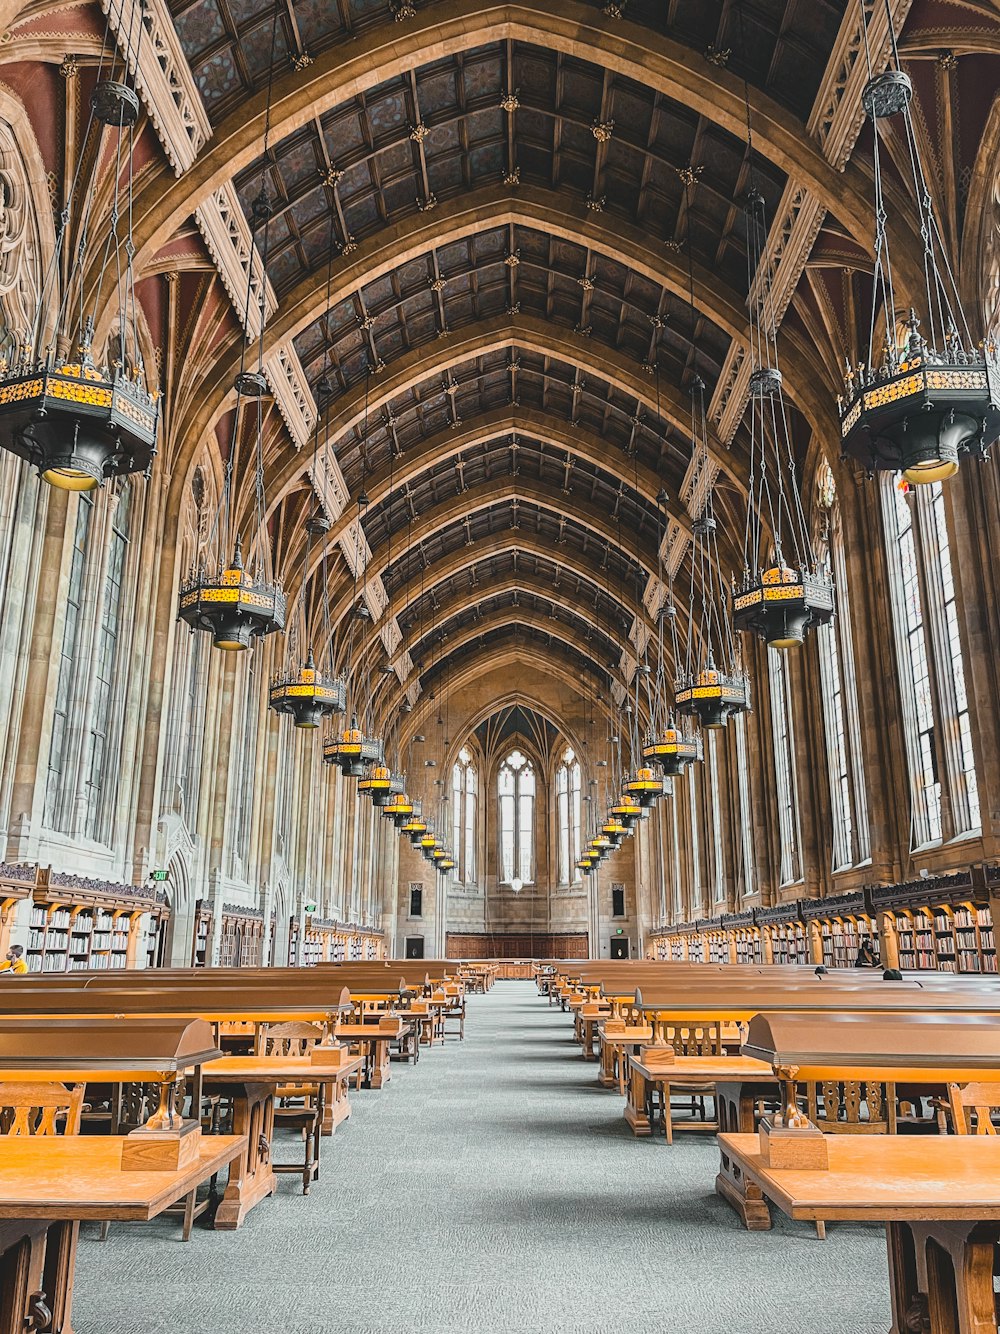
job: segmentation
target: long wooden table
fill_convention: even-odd
[[[230,1174],[226,1189],[215,1215],[215,1227],[219,1230],[234,1230],[240,1227],[252,1208],[277,1188],[271,1158],[271,1150],[274,1132],[274,1102],[276,1091],[280,1085],[310,1083],[318,1086],[321,1103],[330,1084],[345,1086],[347,1078],[361,1066],[361,1059],[343,1054],[338,1065],[313,1063],[310,1057],[286,1056],[229,1056],[205,1065],[203,1075],[205,1087],[226,1091],[233,1100],[233,1131],[244,1138],[245,1147]]]
[[[363,1081],[371,1089],[382,1089],[391,1080],[390,1045],[400,1040],[404,1032],[404,1022],[396,1016],[382,1017],[377,1023],[338,1022],[335,1031],[335,1037],[358,1049],[360,1059],[363,1063]]]
[[[240,1157],[247,1144],[244,1135],[202,1137],[197,1158],[177,1171],[121,1171],[123,1137],[0,1137],[0,1334],[22,1334],[26,1330],[48,1330],[55,1334],[72,1334],[72,1302],[79,1221],[149,1221]]]
[[[624,1117],[637,1137],[650,1137],[653,1129],[649,1114],[650,1095],[653,1089],[660,1088],[668,1098],[670,1086],[682,1090],[692,1086],[715,1085],[721,1125],[723,1121],[722,1104],[735,1108],[730,1114],[730,1128],[753,1129],[754,1090],[759,1096],[760,1086],[770,1087],[776,1085],[776,1076],[770,1064],[741,1055],[676,1056],[672,1062],[662,1063],[629,1054],[628,1059],[628,1097]]]
[[[758,1137],[754,1135],[721,1135],[719,1144],[751,1182],[793,1220],[883,1222],[886,1227],[894,1334],[926,1330],[933,1334],[995,1334],[998,1329],[993,1279],[995,1250],[1000,1241],[1000,1140],[991,1136],[953,1136],[936,1138],[930,1153],[925,1140],[906,1138],[828,1137],[829,1166],[827,1170],[780,1170],[764,1166]]]

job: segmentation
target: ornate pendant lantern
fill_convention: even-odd
[[[631,794],[626,792],[621,795],[620,799],[610,807],[610,813],[613,818],[619,821],[629,829],[633,828],[636,821],[643,818],[644,810]]]
[[[418,803],[414,803],[415,807],[414,813],[399,826],[400,833],[408,837],[413,846],[418,847],[422,838],[427,832],[427,826],[416,807]]]
[[[265,490],[264,445],[265,414],[263,404],[269,388],[264,369],[265,306],[262,293],[266,290],[269,222],[274,210],[267,184],[272,87],[269,83],[262,150],[260,189],[251,206],[252,244],[246,271],[245,312],[257,307],[256,367],[247,369],[247,340],[241,337],[241,364],[234,381],[236,397],[231,438],[213,524],[179,593],[178,616],[193,628],[210,632],[214,647],[226,651],[245,651],[253,641],[285,627],[286,598],[273,572]],[[252,500],[243,519],[238,511],[244,495],[233,483],[244,481],[244,472],[253,478]],[[248,434],[254,469],[246,468],[244,435]],[[271,37],[271,59],[275,58],[277,9]]]
[[[278,675],[272,680],[269,690],[269,706],[277,712],[292,715],[296,728],[311,729],[318,727],[325,717],[344,712],[346,705],[346,687],[342,681],[328,679],[317,669],[310,651],[306,661],[294,675]]]
[[[141,21],[126,35],[127,57],[119,57],[109,19],[91,102],[92,118],[71,174],[75,184],[69,204],[59,217],[54,256],[39,289],[30,327],[7,330],[14,346],[0,362],[0,446],[33,465],[44,481],[63,490],[84,491],[100,486],[108,478],[149,471],[154,457],[159,420],[159,396],[145,366],[139,344],[131,227],[135,131],[141,107],[133,83],[146,26]],[[98,164],[110,164],[114,195],[99,218],[91,214],[96,181],[86,175]],[[98,315],[105,320],[113,315],[110,343],[103,360],[94,358],[93,342]],[[66,296],[94,280],[87,270],[96,257],[101,258],[90,309],[84,314],[83,302]],[[74,230],[80,238],[67,259]]]
[[[276,583],[254,575],[244,567],[242,546],[237,538],[231,561],[213,575],[202,564],[180,585],[177,615],[195,629],[205,630],[211,634],[214,647],[227,651],[240,651],[249,648],[254,637],[263,636],[283,627],[286,609],[285,595]]]
[[[405,832],[403,828],[411,818],[415,816],[419,819],[420,803],[411,801],[405,792],[391,796],[381,808],[383,816],[392,821],[396,828]]]
[[[689,735],[678,727],[669,726],[649,735],[642,751],[643,758],[648,764],[657,763],[665,776],[679,776],[689,763],[702,760],[702,746],[700,737],[696,734]]]
[[[324,762],[337,766],[345,777],[363,778],[368,766],[381,763],[384,757],[381,738],[366,736],[358,726],[356,717],[352,717],[350,726],[326,738],[324,742]]]
[[[601,826],[601,834],[608,839],[612,850],[617,850],[626,838],[632,834],[632,829],[610,814],[608,818]]]
[[[667,789],[664,779],[657,777],[651,768],[639,767],[627,777],[624,786],[624,791],[642,808],[649,808],[653,806],[657,799],[665,795]]]
[[[383,765],[375,765],[358,781],[358,792],[371,798],[373,805],[377,808],[385,808],[389,802],[403,793],[405,782],[402,774],[392,772],[389,768]]]
[[[437,862],[437,869],[440,874],[447,874],[455,868],[456,862],[453,855],[449,854]]]
[[[909,483],[924,484],[946,480],[957,471],[961,456],[985,458],[1000,434],[1000,382],[995,344],[978,349],[971,336],[938,225],[911,112],[912,85],[901,64],[890,17],[891,52],[888,69],[869,80],[862,93],[862,109],[873,122],[874,214],[874,269],[869,344],[858,366],[846,365],[845,394],[839,400],[843,453],[857,459],[867,471],[901,471]],[[906,145],[918,232],[922,240],[924,334],[917,314],[911,307],[903,333],[896,307],[888,231],[889,207],[885,196],[881,163],[882,137],[876,122],[897,117]],[[867,11],[863,9],[865,51],[871,69]]]
[[[295,623],[287,641],[287,656],[283,669],[272,678],[269,689],[269,707],[278,713],[291,715],[297,728],[314,729],[326,718],[346,712],[347,694],[345,681],[334,677],[332,669],[322,670],[315,662],[312,647],[313,614],[309,601],[308,577],[310,572],[313,537],[324,537],[331,525],[320,510],[306,522],[306,540],[304,544],[299,603],[302,625]],[[326,623],[322,640],[327,655],[332,651],[332,636],[330,632],[326,550],[324,545],[320,567],[319,594],[321,613]],[[309,645],[303,662],[299,652],[297,633],[301,628],[303,642]],[[314,439],[314,473],[316,468],[319,422],[318,414]]]
[[[763,196],[752,186],[746,207],[749,302],[751,311],[749,424],[750,467],[742,578],[733,592],[733,622],[736,628],[754,634],[776,649],[800,646],[808,629],[830,621],[834,610],[834,586],[828,570],[816,559],[796,480],[796,463],[778,358],[777,338],[764,255],[767,230]],[[705,412],[702,392],[700,410]]]
[[[685,665],[675,684],[675,706],[678,714],[697,717],[703,727],[711,729],[723,728],[732,716],[750,710],[750,684],[742,662],[729,614],[727,594],[721,580],[712,497],[709,491],[702,514],[693,524],[688,632]],[[696,627],[694,620],[696,601],[700,601],[700,624]],[[701,573],[696,583],[696,570]]]

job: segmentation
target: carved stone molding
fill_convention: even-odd
[[[264,370],[281,414],[297,450],[301,449],[309,440],[317,418],[317,405],[308,384],[304,370],[292,343],[288,341],[277,346],[264,360]]]
[[[241,323],[246,315],[245,331],[249,339],[259,337],[262,298],[265,321],[269,320],[277,308],[277,300],[272,285],[263,272],[262,261],[232,182],[227,182],[217,190],[196,211],[197,222]],[[246,309],[246,289],[248,273],[252,274],[251,298],[248,313]]]
[[[146,0],[142,20],[136,0],[101,0],[102,11],[107,14],[121,50],[135,76],[154,127],[175,174],[179,177],[191,166],[213,131],[165,0]],[[137,36],[140,20],[143,27],[140,41]]]

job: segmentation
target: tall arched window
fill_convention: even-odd
[[[843,534],[835,482],[829,464],[822,464],[817,485],[819,509],[825,513],[826,528],[817,541],[817,551],[827,550],[837,592],[837,616],[817,631],[820,665],[825,737],[832,805],[833,871],[865,862],[871,856],[851,630],[851,618]]]
[[[498,775],[498,791],[501,881],[508,884],[516,878],[526,884],[532,882],[534,877],[534,817],[535,775],[530,761],[517,749],[509,754],[500,767]]]
[[[942,483],[917,487],[909,494],[890,476],[883,483],[884,512],[892,582],[894,619],[908,761],[911,775],[912,846],[953,837],[981,828],[981,815],[963,654],[956,602],[954,572]],[[949,797],[947,823],[942,802],[943,789]]]
[[[477,773],[470,751],[463,747],[453,768],[452,794],[453,804],[452,828],[456,866],[456,876],[466,885],[474,885],[476,881],[476,827]]]
[[[84,834],[94,840],[106,840],[109,835],[114,802],[117,795],[118,751],[120,747],[122,709],[114,707],[116,693],[121,694],[120,684],[116,690],[120,649],[119,640],[125,612],[124,580],[132,516],[132,488],[126,485],[117,498],[112,500],[111,530],[93,672],[93,695],[90,714],[89,749],[84,786],[85,805]]]
[[[802,875],[801,866],[796,773],[790,696],[788,686],[788,664],[782,651],[769,647],[767,651],[771,706],[771,713],[780,840],[780,884],[784,885],[799,880]]]
[[[77,651],[80,632],[91,520],[94,506],[91,497],[81,492],[78,501],[66,599],[49,755],[44,822],[50,828],[68,832],[71,807],[68,790],[70,718],[73,709],[77,675]]]
[[[579,882],[582,878],[575,866],[581,855],[580,837],[581,829],[581,768],[572,748],[567,747],[562,756],[556,775],[556,807],[558,838],[558,884],[565,885]]]

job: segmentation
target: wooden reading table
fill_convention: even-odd
[[[352,1049],[356,1048],[362,1063],[362,1080],[369,1089],[380,1089],[391,1080],[390,1046],[401,1039],[404,1029],[403,1021],[396,1015],[381,1016],[377,1023],[339,1022],[335,1030],[335,1037],[350,1044]]]
[[[1000,1240],[1000,1139],[994,1136],[944,1136],[934,1140],[932,1151],[917,1138],[827,1137],[829,1165],[825,1170],[781,1170],[765,1166],[758,1135],[723,1134],[719,1146],[762,1193],[793,1220],[885,1222],[894,1334],[929,1331],[933,1334],[995,1334],[998,1328],[994,1290],[994,1256]]]
[[[646,1057],[629,1054],[626,1058],[628,1066],[628,1099],[624,1116],[636,1137],[650,1136],[653,1129],[649,1112],[653,1090],[661,1090],[664,1100],[669,1099],[671,1087],[683,1091],[686,1087],[715,1086],[720,1119],[722,1100],[735,1101],[737,1124],[752,1128],[755,1097],[760,1097],[764,1090],[759,1086],[772,1087],[776,1085],[776,1074],[768,1063],[742,1055],[675,1056],[671,1062],[657,1062],[653,1056]],[[719,1093],[720,1084],[726,1092]]]
[[[26,1330],[48,1330],[55,1334],[72,1334],[71,1310],[79,1221],[148,1221],[176,1203],[237,1158],[247,1146],[243,1135],[202,1137],[196,1158],[180,1169],[151,1171],[121,1170],[124,1137],[19,1137],[0,1140],[0,1334],[21,1334]]]
[[[347,1081],[363,1064],[360,1056],[351,1057],[344,1048],[330,1048],[330,1061],[315,1061],[309,1056],[227,1056],[206,1064],[203,1070],[204,1085],[224,1092],[233,1099],[233,1131],[243,1137],[245,1147],[234,1166],[214,1219],[217,1230],[236,1230],[256,1203],[276,1190],[276,1180],[271,1161],[271,1148],[274,1132],[274,1100],[281,1085],[316,1085],[320,1114],[325,1120],[328,1090],[334,1088],[335,1119],[330,1128],[351,1114],[346,1092]]]

